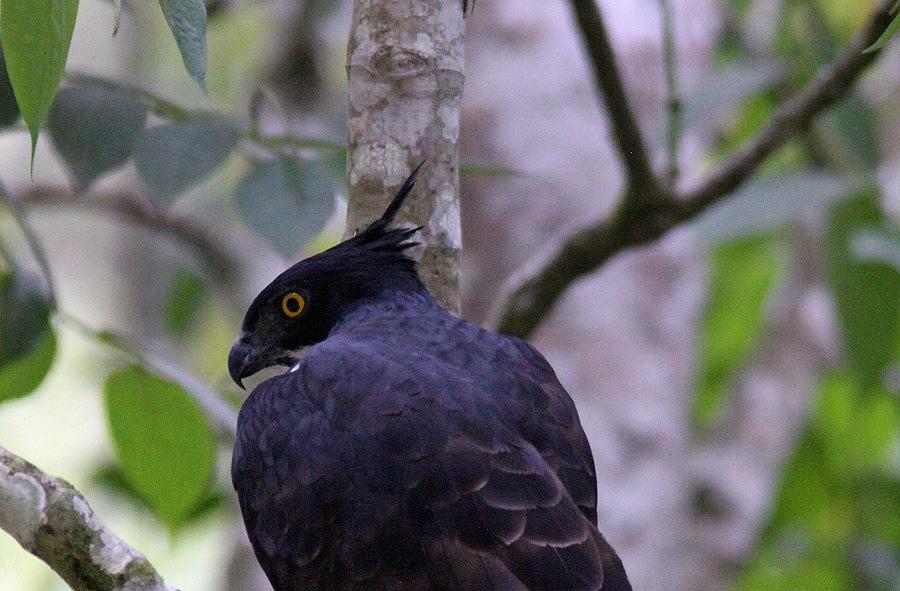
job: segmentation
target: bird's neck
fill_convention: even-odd
[[[420,290],[387,289],[373,296],[359,300],[347,306],[339,314],[329,333],[329,337],[344,333],[353,331],[361,326],[376,323],[388,323],[406,318],[413,318],[441,312],[445,312],[424,287]]]

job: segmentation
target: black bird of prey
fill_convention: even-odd
[[[290,371],[257,385],[240,410],[231,474],[250,541],[262,567],[276,591],[525,591],[631,590],[621,561],[597,529],[596,482],[593,458],[574,405],[545,359],[525,341],[483,330],[446,312],[428,293],[407,253],[417,229],[391,228],[391,222],[415,183],[415,171],[401,188],[383,216],[355,236],[284,271],[256,297],[246,314],[241,334],[228,355],[230,376],[237,382],[268,365],[291,365]]]

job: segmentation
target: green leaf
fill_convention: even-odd
[[[46,330],[37,345],[27,354],[0,366],[0,402],[24,397],[37,389],[51,369],[56,354],[57,342],[55,333],[51,330]]]
[[[96,179],[106,172],[124,164],[130,156],[135,139],[144,127],[148,110],[147,105],[137,97],[129,92],[104,86],[88,85],[78,85],[61,90],[57,95],[48,113],[47,128],[54,146],[72,172],[79,190],[84,190]]]
[[[169,284],[166,295],[164,315],[166,328],[174,334],[184,334],[193,325],[206,294],[206,287],[203,279],[196,274],[184,269],[178,273]]]
[[[832,211],[827,240],[830,284],[836,300],[839,321],[850,363],[860,379],[862,388],[866,389],[880,380],[897,347],[900,306],[900,273],[890,265],[877,261],[859,261],[852,252],[852,240],[861,230],[884,225],[877,194],[868,192],[835,206]]]
[[[139,491],[134,488],[118,465],[112,464],[101,465],[91,476],[93,482],[110,490],[120,495],[138,505],[145,505],[146,503]],[[205,492],[203,497],[180,524],[180,527],[206,516],[223,506],[227,498],[223,492],[214,488],[210,488]]]
[[[335,181],[326,164],[321,161],[299,162],[289,158],[283,157],[256,165],[239,185],[236,194],[236,204],[241,217],[248,226],[286,257],[292,257],[321,231],[334,209]]]
[[[2,49],[2,43],[0,43],[0,128],[6,127],[12,125],[18,120],[20,113],[13,89],[8,74],[5,60]]]
[[[160,0],[160,5],[166,20],[175,38],[186,69],[204,91],[207,63],[207,15],[204,0]]]
[[[849,189],[847,182],[838,176],[823,171],[805,170],[751,183],[703,213],[691,226],[703,242],[712,243],[742,238],[780,227],[796,220],[806,213],[819,210],[846,196]]]
[[[196,510],[206,494],[213,468],[215,453],[215,440],[201,409],[189,394],[177,384],[148,373],[140,367],[133,366],[108,376],[104,390],[106,412],[114,445],[125,478],[152,510],[170,529],[175,530]]]
[[[900,1],[892,7],[892,12],[897,14],[884,32],[873,45],[864,50],[864,53],[868,53],[880,50],[885,47],[900,28]]]
[[[170,204],[178,194],[203,180],[226,160],[240,139],[240,132],[232,119],[216,116],[203,116],[153,127],[144,131],[135,142],[133,154],[137,172],[163,204]]]
[[[710,427],[720,416],[734,377],[756,347],[763,333],[768,298],[782,273],[783,245],[777,240],[767,236],[759,236],[728,243],[715,247],[710,254],[709,300],[701,324],[699,374],[692,414],[695,426],[701,429]]]
[[[55,94],[64,70],[78,10],[78,0],[0,0],[0,34],[3,40],[4,54],[9,75],[21,113],[30,131],[32,139],[32,160],[42,122]]]

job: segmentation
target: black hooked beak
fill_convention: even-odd
[[[246,389],[242,383],[242,379],[251,375],[263,368],[258,352],[246,336],[242,335],[233,345],[230,350],[228,357],[228,367],[229,373],[234,382],[241,388]]]

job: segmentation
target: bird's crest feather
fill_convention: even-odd
[[[408,240],[422,227],[410,227],[389,228],[395,217],[414,187],[417,179],[417,174],[424,163],[424,161],[413,169],[396,194],[382,216],[343,244],[362,247],[372,250],[396,250],[403,251],[417,245],[417,242]]]

